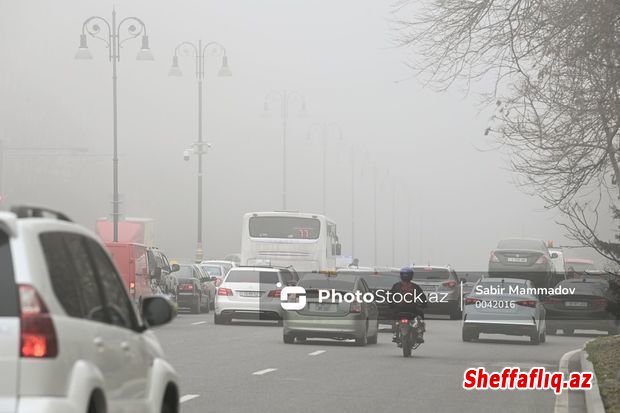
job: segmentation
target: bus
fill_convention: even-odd
[[[296,212],[251,212],[244,215],[243,222],[240,260],[242,265],[262,265],[287,267],[291,266],[298,272],[308,272],[336,268],[336,259],[341,253],[341,245],[338,239],[336,223],[332,220],[322,215]]]

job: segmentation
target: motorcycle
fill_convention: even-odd
[[[411,357],[411,352],[419,347],[421,343],[418,342],[418,338],[421,332],[421,319],[413,314],[409,313],[399,313],[396,323],[397,332],[399,332],[400,342],[397,346],[402,347],[404,357]]]

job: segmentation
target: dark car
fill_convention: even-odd
[[[545,298],[544,303],[547,313],[547,331],[552,335],[559,329],[563,330],[564,334],[572,335],[576,329],[607,331],[611,335],[618,334],[619,329],[618,312],[619,299],[618,292],[607,279],[595,277],[584,277],[580,279],[571,279],[560,282],[555,288],[575,289],[564,294],[549,295]]]
[[[400,281],[400,277],[398,272],[373,272],[369,273],[356,273],[359,275],[365,280],[371,292],[379,299],[377,295],[378,291],[390,291],[390,290],[394,284]],[[384,303],[376,300],[376,304],[378,309],[379,314],[378,318],[380,324],[392,324],[392,311],[386,299]]]
[[[424,312],[427,314],[432,314],[449,315],[452,320],[460,319],[462,315],[461,310],[461,286],[459,278],[454,270],[449,266],[415,266],[414,271],[413,282],[419,285],[427,296],[428,303]]]
[[[509,278],[526,279],[531,280],[535,287],[549,287],[553,286],[553,280],[554,268],[551,260],[552,256],[549,252],[546,245],[542,240],[523,238],[511,238],[502,240],[498,243],[497,248],[490,253],[488,272],[489,277],[500,278]]]
[[[203,308],[208,312],[208,297],[203,295],[203,289],[200,277],[202,274],[197,265],[193,264],[180,264],[178,271],[173,273],[177,280],[177,303],[179,308],[189,308],[192,313],[199,314]]]

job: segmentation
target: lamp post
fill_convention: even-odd
[[[343,136],[342,130],[339,125],[335,123],[329,124],[315,124],[309,129],[308,136],[310,139],[314,132],[319,132],[321,137],[322,149],[322,214],[326,215],[327,185],[327,153],[328,135],[331,130],[335,130],[338,134],[339,140],[342,140]]]
[[[265,96],[264,109],[266,114],[270,108],[270,102],[272,103],[276,102],[280,104],[280,113],[282,124],[282,208],[285,212],[287,209],[287,128],[290,105],[296,102],[300,105],[300,112],[305,115],[306,109],[306,105],[304,97],[300,92],[284,90],[282,91],[272,91]]]
[[[118,163],[118,121],[117,98],[117,64],[120,60],[122,46],[128,41],[141,36],[141,48],[136,57],[137,60],[154,60],[150,49],[146,26],[142,20],[134,16],[123,18],[117,24],[116,12],[113,8],[111,22],[100,16],[92,16],[83,21],[79,49],[74,58],[81,60],[93,59],[87,44],[87,35],[104,42],[108,50],[108,57],[112,65],[112,88],[113,110],[113,228],[113,241],[118,242],[119,200]],[[102,32],[102,24],[105,30]]]
[[[218,73],[219,77],[230,77],[232,74],[228,65],[228,59],[225,47],[217,42],[210,42],[203,45],[200,39],[197,44],[185,41],[178,44],[175,48],[171,67],[169,72],[169,76],[182,76],[178,59],[179,55],[184,55],[193,57],[195,62],[195,74],[197,82],[198,108],[197,107],[198,115],[197,141],[193,143],[192,148],[185,151],[184,156],[185,160],[189,160],[189,153],[193,151],[197,156],[197,243],[195,259],[197,263],[203,260],[203,242],[203,162],[202,157],[207,153],[206,151],[211,145],[203,141],[203,82],[205,78],[205,57],[208,55],[222,55],[222,64]]]

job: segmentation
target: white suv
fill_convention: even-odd
[[[164,324],[172,319],[173,313],[169,302],[161,297],[150,297],[144,300],[142,314],[136,311],[106,250],[92,233],[67,219],[64,215],[40,208],[18,207],[9,212],[0,212],[0,412],[57,413],[157,412],[176,413],[179,409],[178,377],[174,369],[164,358],[160,344],[148,327]]]

